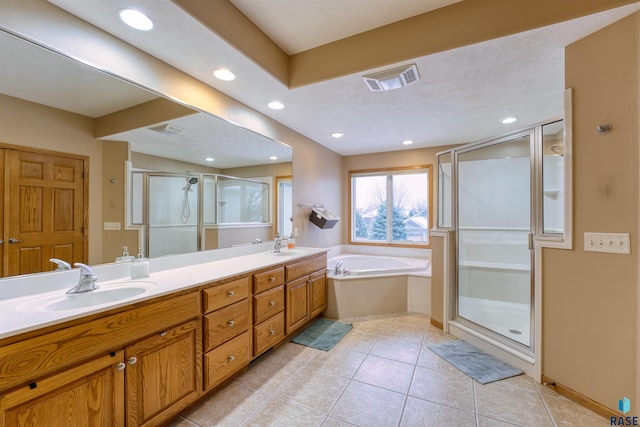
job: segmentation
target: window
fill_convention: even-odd
[[[382,169],[349,172],[351,204],[350,233],[350,243],[423,246],[429,246],[429,231],[431,227],[431,177],[432,169],[430,165],[410,168]]]

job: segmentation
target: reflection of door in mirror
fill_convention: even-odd
[[[87,249],[84,231],[87,215],[85,199],[86,159],[80,156],[71,155],[67,156],[39,151],[30,152],[13,149],[2,149],[0,159],[3,166],[5,180],[0,182],[4,188],[3,219],[4,234],[2,276],[34,273],[53,270],[56,266],[48,260],[55,257],[71,263],[87,261]]]
[[[280,236],[288,236],[292,234],[293,199],[292,194],[292,176],[276,176],[276,207],[277,205],[276,217],[277,231]]]

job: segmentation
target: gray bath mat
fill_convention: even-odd
[[[291,339],[291,342],[327,351],[334,347],[352,328],[353,325],[334,321],[327,319],[318,319],[310,326],[302,332]]]
[[[456,340],[428,347],[436,354],[475,380],[482,384],[488,383],[519,375],[524,372],[507,364],[462,340]]]

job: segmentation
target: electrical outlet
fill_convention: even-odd
[[[584,251],[622,254],[630,254],[630,233],[602,233],[584,232]]]
[[[121,223],[119,222],[104,222],[104,230],[108,230],[112,231],[121,230]]]

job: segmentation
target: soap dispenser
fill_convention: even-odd
[[[141,248],[138,256],[133,262],[131,266],[131,278],[135,280],[136,279],[141,279],[149,277],[150,273],[150,263],[149,259],[143,257],[143,251]]]
[[[295,247],[295,239],[293,233],[291,233],[289,238],[287,242],[287,248],[290,249],[294,249]]]
[[[134,260],[136,258],[133,256],[129,255],[128,248],[129,247],[126,246],[122,247],[123,251],[123,252],[122,256],[116,258],[115,261],[117,263],[130,262]]]

